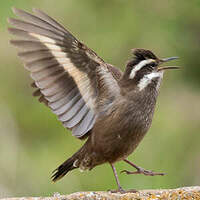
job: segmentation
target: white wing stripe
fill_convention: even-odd
[[[59,64],[61,64],[67,72],[71,73],[70,74],[73,78],[77,85],[82,96],[84,96],[85,90],[85,86],[84,88],[82,84],[80,84],[80,79],[82,82],[83,77],[85,77],[85,81],[88,87],[90,83],[90,80],[86,73],[85,73],[81,71],[72,63],[68,57],[67,53],[66,53],[62,56],[67,56],[65,57],[57,57],[57,54],[53,51],[50,50],[54,49],[55,51],[55,49],[61,52],[64,50],[60,47],[56,45],[56,41],[51,38],[48,38],[48,37],[33,33],[28,33],[32,36],[36,38],[42,42],[51,52],[55,57],[55,58]],[[37,83],[38,87],[44,89],[44,88],[48,83],[44,86],[42,85],[44,84]]]

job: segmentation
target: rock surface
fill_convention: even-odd
[[[186,187],[174,189],[170,189],[150,190],[142,190],[135,193],[128,193],[124,194],[107,192],[79,192],[68,195],[62,195],[55,193],[53,197],[30,197],[12,198],[8,198],[3,200],[162,200],[160,199],[167,200],[200,200],[200,186],[196,186],[194,187]]]

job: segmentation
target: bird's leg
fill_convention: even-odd
[[[108,190],[113,193],[119,192],[121,193],[132,192],[137,192],[137,190],[133,190],[135,189],[126,191],[121,187],[119,180],[116,169],[114,165],[115,164],[110,163],[111,166],[115,177],[115,179],[117,183],[118,189],[116,190]]]
[[[138,166],[137,166],[133,163],[126,159],[123,159],[125,162],[129,164],[135,168],[136,168],[137,171],[134,171],[122,170],[121,173],[125,173],[129,175],[130,174],[143,174],[147,176],[154,176],[158,175],[162,176],[166,174],[164,173],[155,172],[148,170],[146,170]]]
[[[114,165],[115,164],[110,163],[111,166],[114,174],[115,178],[118,188],[117,190],[109,190],[114,193],[116,192],[125,193],[125,192],[121,186],[119,180],[116,169]]]

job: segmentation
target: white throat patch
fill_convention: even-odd
[[[161,80],[163,76],[163,71],[159,71],[161,72],[153,72],[149,74],[145,75],[144,76],[139,82],[138,86],[139,90],[139,91],[143,90],[146,86],[150,84],[154,78],[159,78],[158,85],[157,83],[157,88],[155,89],[158,89],[160,85]]]
[[[147,64],[148,64],[154,61],[153,59],[149,59],[147,60],[143,60],[136,65],[131,71],[130,75],[129,76],[130,79],[133,79],[134,78],[137,71],[138,71]]]

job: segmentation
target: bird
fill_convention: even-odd
[[[35,89],[33,96],[39,97],[39,101],[47,105],[62,123],[65,128],[71,131],[73,136],[85,142],[82,147],[63,163],[53,172],[52,179],[55,182],[63,177],[69,172],[76,169],[80,169],[81,171],[90,170],[99,165],[106,163],[111,165],[117,185],[117,189],[111,191],[123,193],[126,192],[120,184],[115,165],[116,162],[123,161],[132,166],[136,171],[121,170],[122,173],[131,174],[143,174],[149,176],[164,175],[164,173],[155,172],[150,170],[146,170],[130,161],[127,158],[136,148],[148,131],[151,125],[154,113],[156,103],[165,70],[180,68],[177,66],[162,66],[163,63],[177,59],[179,57],[159,58],[153,52],[147,49],[135,48],[131,50],[132,57],[127,63],[124,72],[100,58],[95,52],[80,41],[58,22],[39,9],[33,8],[33,14],[20,9],[13,8],[13,13],[21,19],[9,18],[8,21],[11,26],[8,30],[10,34],[14,35],[18,39],[11,39],[10,43],[20,49],[18,55],[23,62],[26,70],[28,70],[33,81],[32,85]]]

